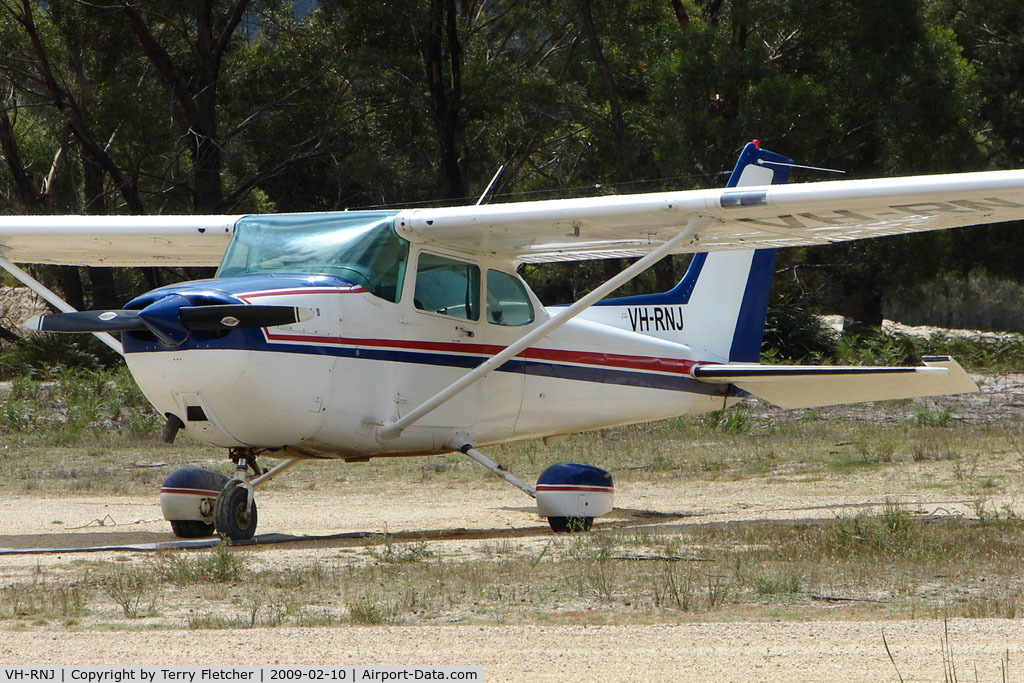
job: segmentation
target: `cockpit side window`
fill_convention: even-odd
[[[393,229],[378,231],[366,238],[358,253],[341,254],[338,263],[340,268],[339,275],[355,281],[373,294],[392,302],[400,301],[403,280],[408,258],[409,249],[408,242],[398,237]]]
[[[480,268],[474,264],[424,252],[419,255],[414,295],[414,304],[417,309],[469,320],[479,320]]]
[[[534,321],[534,310],[525,288],[520,280],[513,275],[492,269],[487,271],[486,295],[486,314],[488,322],[495,324],[507,326],[517,326],[526,325]]]

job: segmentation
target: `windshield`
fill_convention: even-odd
[[[310,273],[335,275],[362,286],[372,293],[393,302],[399,301],[408,255],[408,242],[397,235],[393,227],[394,212],[363,211],[311,214],[286,214],[243,217],[236,224],[234,234],[216,277],[264,273]]]

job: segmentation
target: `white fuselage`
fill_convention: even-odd
[[[452,450],[449,442],[456,433],[479,446],[514,440],[555,435],[721,409],[729,402],[726,388],[701,384],[689,377],[689,368],[697,359],[689,347],[582,319],[572,320],[502,367],[434,410],[392,440],[379,439],[376,428],[401,417],[550,316],[530,292],[536,315],[532,324],[511,327],[420,310],[407,290],[396,304],[372,295],[359,286],[342,286],[266,288],[233,294],[247,303],[298,306],[315,310],[312,320],[285,326],[246,331],[249,339],[229,348],[189,348],[127,353],[126,360],[143,391],[161,414],[178,415],[190,437],[219,446],[282,449],[281,455],[361,459],[375,456],[433,454]]]

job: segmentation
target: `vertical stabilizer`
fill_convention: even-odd
[[[685,275],[673,289],[663,293],[603,300],[580,316],[587,319],[690,346],[708,360],[740,362],[756,362],[759,357],[774,265],[775,249],[742,252],[716,252],[695,254]],[[762,149],[755,140],[744,146],[726,187],[788,183],[791,159]]]

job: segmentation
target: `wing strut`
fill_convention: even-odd
[[[26,272],[4,257],[0,257],[0,267],[38,294],[45,300],[64,313],[76,312],[75,308],[71,306],[56,294]],[[114,350],[120,355],[124,355],[122,344],[110,334],[105,332],[94,332],[95,336],[102,342]]]
[[[474,460],[502,478],[531,497],[536,499],[536,493],[535,489],[527,484],[516,476],[505,470],[497,463],[473,447],[469,444],[463,444],[454,448],[466,454]]]
[[[408,427],[456,395],[498,368],[506,362],[595,303],[645,270],[684,242],[692,239],[695,234],[714,220],[708,216],[695,215],[690,217],[683,229],[670,239],[568,307],[564,309],[486,361],[397,420],[378,427],[376,433],[378,440],[385,441],[396,438]]]

